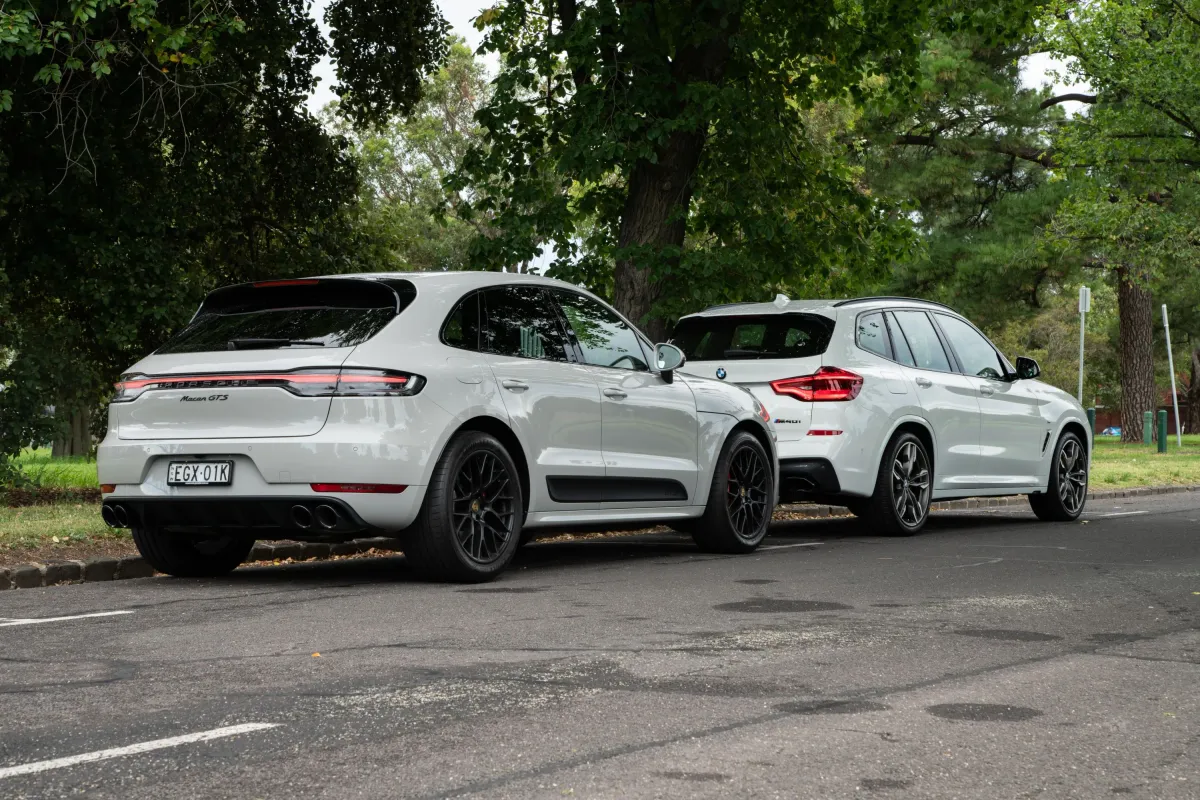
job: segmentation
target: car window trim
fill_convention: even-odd
[[[554,303],[564,327],[568,340],[575,349],[579,358],[578,363],[590,367],[615,370],[627,374],[633,372],[659,374],[653,367],[654,358],[645,353],[644,340],[648,341],[640,329],[608,304],[598,299],[574,290],[559,286],[546,287]],[[627,369],[587,363],[581,344],[578,341],[558,297],[559,293],[573,295],[599,304],[610,311],[629,327],[643,352],[647,369]]]
[[[1008,370],[1007,362],[991,340],[976,326],[964,317],[938,311],[931,314],[935,317],[945,317],[962,321],[979,335],[992,350],[999,363],[1006,371],[1001,378],[992,378],[985,376],[966,373],[961,360],[955,351],[955,360],[959,365],[959,373],[968,377],[994,381],[1001,383],[1010,383],[1009,377],[1011,374]],[[949,342],[949,337],[942,331],[940,322],[935,319],[934,323],[939,332],[944,337],[945,343],[953,349]]]
[[[500,291],[510,289],[529,287],[542,294],[548,303],[551,299],[547,293],[547,288],[535,283],[509,283],[489,286],[478,290],[481,294],[479,306],[480,314],[480,347],[485,340],[488,328],[487,301],[486,293],[490,291]],[[555,317],[559,324],[560,333],[563,337],[565,359],[561,361],[554,359],[500,353],[489,350],[478,350],[482,353],[507,358],[517,358],[554,364],[572,364],[570,342],[566,332],[563,328],[560,313],[556,313]]]

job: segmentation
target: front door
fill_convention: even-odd
[[[915,386],[918,399],[936,438],[936,452],[934,456],[934,490],[939,491],[979,486],[979,406],[976,389],[967,377],[955,372],[948,354],[926,312],[914,310],[897,310],[887,314],[897,358],[905,367],[906,376]]]
[[[997,487],[1023,487],[1037,484],[1050,424],[1041,415],[1039,398],[1031,389],[1029,383],[1009,380],[1007,367],[989,341],[971,325],[958,318],[938,313],[935,317],[957,357],[961,370],[977,392],[980,409],[980,476],[982,485]]]
[[[597,498],[571,496],[555,490],[554,480],[580,483],[602,479],[605,473],[601,438],[602,422],[599,388],[588,367],[575,362],[555,307],[542,287],[525,285],[489,289],[482,293],[481,314],[485,320],[481,342],[513,428],[527,456],[530,478],[530,511],[596,508],[600,503]]]
[[[601,392],[602,434],[606,478],[603,499],[608,507],[682,506],[696,503],[698,471],[697,458],[698,422],[694,394],[683,381],[669,382],[648,367],[652,356],[636,331],[613,311],[590,297],[564,290],[554,290],[582,361],[588,364]]]

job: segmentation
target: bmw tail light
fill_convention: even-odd
[[[794,397],[806,402],[847,401],[854,399],[860,393],[864,380],[862,376],[844,369],[826,366],[818,369],[814,374],[772,381],[770,385],[775,394]]]
[[[276,387],[302,397],[361,396],[405,396],[417,394],[424,385],[424,377],[407,373],[384,370],[334,368],[273,372],[152,376],[136,374],[124,376],[115,386],[117,392],[111,402],[131,402],[147,390],[165,389],[212,390],[257,387]]]

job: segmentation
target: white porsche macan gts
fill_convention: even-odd
[[[679,320],[672,340],[685,352],[688,372],[738,383],[750,389],[771,410],[779,446],[781,499],[826,502],[844,506],[867,520],[869,532],[897,535],[915,534],[926,522],[931,501],[969,497],[1025,494],[1039,519],[1065,521],[1077,519],[1086,502],[1091,441],[1086,413],[1071,395],[1036,379],[1041,371],[1033,359],[1017,358],[1015,367],[965,318],[941,304],[897,297],[792,301],[780,295],[776,302],[719,306]]]
[[[108,433],[97,451],[104,517],[110,525],[129,528],[141,553],[156,570],[180,576],[214,576],[235,569],[258,539],[343,540],[369,533],[399,533],[407,560],[422,573],[445,579],[478,582],[498,575],[535,528],[664,522],[691,533],[700,548],[717,552],[750,552],[762,541],[777,498],[777,461],[770,415],[755,395],[736,384],[680,374],[684,354],[672,344],[653,345],[613,309],[579,288],[543,277],[500,273],[452,272],[337,276],[230,286],[210,293],[189,325],[123,376],[110,406]]]

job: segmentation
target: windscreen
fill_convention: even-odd
[[[366,341],[375,335],[406,307],[415,296],[415,288],[408,281],[392,281],[386,284],[370,280],[329,279],[273,282],[229,287],[210,293],[192,322],[156,351],[159,355],[230,350],[352,347]]]
[[[834,321],[819,315],[799,313],[734,316],[691,317],[680,320],[675,327],[673,339],[691,361],[800,358],[822,355],[827,348],[834,328]]]

